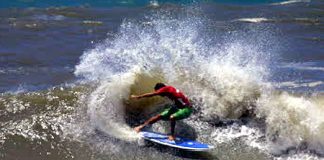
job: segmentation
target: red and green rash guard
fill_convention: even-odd
[[[165,96],[174,101],[175,105],[179,108],[183,108],[186,107],[191,106],[191,105],[188,98],[181,92],[177,89],[171,86],[166,86],[161,88],[154,93],[156,93],[161,96]]]

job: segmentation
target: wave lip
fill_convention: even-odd
[[[277,85],[280,87],[287,87],[292,88],[307,87],[316,87],[324,84],[324,82],[322,81],[318,81],[301,83],[292,82],[288,81],[289,82],[282,82]]]
[[[233,21],[247,22],[252,23],[270,22],[273,22],[274,20],[269,19],[261,17],[259,18],[241,18]]]
[[[242,18],[234,20],[232,21],[236,22],[240,22],[255,23],[292,23],[308,25],[316,25],[320,24],[320,20],[315,18],[288,18],[290,19],[284,18],[272,19],[261,17],[257,17],[253,18]]]
[[[296,3],[301,3],[310,2],[310,0],[290,0],[281,2],[273,3],[270,5],[286,5]]]
[[[324,67],[318,65],[322,65],[320,63],[316,63],[312,62],[313,63],[307,62],[305,63],[285,63],[280,66],[280,67],[285,68],[290,68],[299,70],[303,70],[314,71],[324,72]]]

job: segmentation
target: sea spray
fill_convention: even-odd
[[[90,120],[94,127],[114,137],[119,138],[125,140],[134,140],[140,136],[134,132],[124,121],[124,116],[123,100],[129,98],[130,85],[134,83],[134,73],[130,72],[127,74],[119,75],[115,75],[109,82],[103,81],[101,85],[92,93],[88,105],[89,108],[88,113],[90,116]]]
[[[90,95],[89,111],[89,115],[93,124],[114,137],[122,138],[120,131],[126,131],[126,125],[123,118],[123,113],[125,105],[121,102],[129,97],[131,84],[134,84],[136,74],[150,74],[155,75],[151,71],[158,70],[162,72],[160,77],[167,77],[166,82],[170,81],[171,77],[177,78],[177,73],[174,72],[181,70],[181,61],[188,62],[191,56],[181,56],[187,54],[193,50],[191,44],[191,38],[195,38],[191,34],[192,28],[188,27],[182,29],[176,26],[184,27],[190,24],[188,20],[178,23],[173,19],[166,20],[153,20],[148,26],[133,22],[124,22],[121,26],[120,32],[113,41],[98,45],[95,49],[87,51],[81,58],[81,63],[76,68],[75,74],[85,77],[88,80],[94,81],[99,81],[97,89]],[[173,29],[177,30],[179,37],[173,37],[170,33]],[[144,73],[132,74],[133,70],[140,67],[139,71]],[[165,27],[169,24],[173,24],[173,26]],[[151,92],[154,86],[151,86]],[[128,127],[129,132],[132,130]],[[110,127],[103,127],[108,125]],[[139,92],[135,90],[134,92]]]
[[[264,118],[267,126],[266,130],[267,140],[268,147],[271,152],[276,154],[280,154],[288,149],[291,150],[310,150],[314,151],[319,154],[323,154],[323,150],[324,142],[322,138],[321,138],[324,132],[324,119],[322,115],[324,114],[324,108],[317,102],[305,97],[299,96],[295,96],[291,95],[286,92],[278,93],[273,93],[270,95],[265,94],[258,100],[257,115]]]
[[[211,38],[201,33],[205,28],[202,17],[192,16],[167,17],[173,14],[166,13],[166,15],[156,14],[147,18],[144,22],[124,21],[114,39],[108,39],[102,44],[98,44],[94,49],[86,51],[82,57],[80,64],[76,66],[75,74],[83,77],[88,80],[92,80],[99,81],[97,89],[91,95],[91,101],[89,105],[90,116],[93,117],[94,124],[102,123],[98,121],[105,121],[109,124],[120,124],[113,126],[118,128],[126,125],[123,119],[123,109],[128,106],[122,104],[123,99],[126,100],[130,94],[130,88],[136,80],[136,75],[146,74],[151,76],[155,74],[155,82],[162,80],[166,83],[177,87],[182,90],[193,99],[198,99],[202,100],[202,112],[206,114],[205,116],[213,117],[217,116],[238,118],[247,110],[259,95],[260,89],[262,85],[262,81],[267,72],[264,65],[268,64],[268,58],[259,59],[260,56],[267,57],[269,53],[263,53],[261,49],[270,44],[265,43],[255,44],[244,43],[244,35],[235,35],[238,40],[229,39],[224,46],[219,44],[226,43],[221,40],[225,37],[219,37],[219,40],[212,42],[216,45],[210,45]],[[115,135],[113,129],[103,129],[110,134]],[[98,116],[95,112],[106,113],[112,115]],[[262,34],[258,34],[259,39],[263,39]],[[153,82],[150,90],[147,91],[153,91]],[[141,93],[137,90],[132,90],[132,92]],[[134,70],[137,70],[137,74],[133,74]],[[118,117],[114,121],[113,117]],[[249,42],[253,41],[245,39]]]
[[[90,95],[90,101],[88,105],[88,113],[94,128],[98,128],[109,135],[121,139],[128,139],[132,133],[130,122],[125,121],[127,115],[124,111],[129,109],[132,105],[123,102],[129,102],[129,95],[145,93],[153,90],[154,83],[161,81],[179,88],[192,99],[196,112],[186,121],[193,125],[200,137],[208,137],[207,133],[199,130],[214,129],[203,121],[210,122],[221,119],[238,119],[247,112],[252,112],[250,116],[251,120],[246,125],[241,124],[228,135],[228,139],[240,138],[248,145],[273,154],[281,154],[292,147],[313,150],[320,154],[322,150],[322,141],[316,141],[321,132],[322,119],[314,113],[321,113],[317,105],[312,104],[309,100],[287,94],[283,97],[277,96],[273,86],[268,80],[271,74],[273,62],[280,51],[278,40],[269,27],[257,27],[245,28],[243,32],[236,31],[227,33],[216,38],[211,35],[206,35],[206,27],[209,21],[197,16],[185,15],[190,13],[175,17],[167,13],[150,16],[140,21],[125,20],[120,27],[119,31],[113,39],[108,39],[94,48],[85,52],[76,68],[75,74],[91,81],[95,80],[97,84],[96,89]],[[213,130],[212,133],[215,138],[213,143],[217,143],[217,135],[223,130]],[[313,108],[312,113],[302,114],[306,108]],[[145,102],[142,106],[155,106],[150,102]],[[137,84],[141,84],[145,90],[138,86],[133,87]],[[297,120],[297,124],[288,122]],[[301,147],[305,143],[309,147]],[[303,106],[301,108],[295,107],[299,105]],[[145,85],[146,80],[150,84]]]

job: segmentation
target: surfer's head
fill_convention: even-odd
[[[163,83],[156,83],[155,87],[154,88],[155,91],[159,90],[159,89],[164,87],[167,86]]]

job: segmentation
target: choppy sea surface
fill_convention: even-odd
[[[176,159],[265,160],[272,159],[311,160],[324,159],[324,11],[324,2],[320,0],[258,1],[224,1],[220,0],[208,1],[151,1],[129,0],[122,1],[84,0],[80,1],[32,0],[1,0],[0,5],[0,159],[8,160],[17,159],[49,160],[64,159],[92,160],[117,159]],[[139,138],[132,128],[163,109],[163,104],[169,102],[159,97],[140,100],[130,100],[129,95],[150,92],[156,82],[163,82],[175,86],[189,96],[194,106],[194,111],[191,117],[177,123],[176,134],[214,145],[215,149],[208,152],[188,152],[146,142]],[[146,129],[168,133],[170,125],[166,122],[159,122]]]

